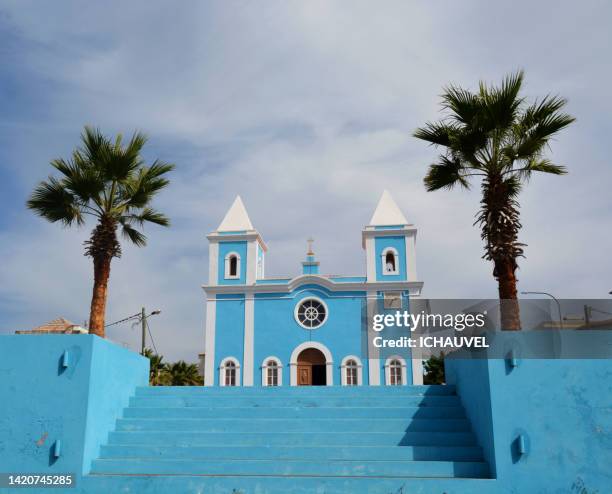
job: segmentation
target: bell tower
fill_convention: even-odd
[[[405,282],[412,282],[418,280],[416,268],[416,227],[408,222],[389,192],[385,190],[380,199],[373,215],[369,223],[362,232],[362,246],[366,250],[367,278],[367,283],[396,281]]]
[[[267,248],[260,235],[254,228],[241,198],[237,196],[216,230],[207,236],[210,243],[209,248],[209,285],[253,285],[256,280],[264,278],[264,264]]]

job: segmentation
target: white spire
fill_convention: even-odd
[[[238,194],[216,231],[229,231],[227,232],[238,231],[252,230],[254,229],[244,205],[239,195]]]
[[[389,192],[388,190],[384,190],[369,224],[371,226],[403,225],[408,224],[408,222]]]

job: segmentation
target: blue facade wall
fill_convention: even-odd
[[[242,368],[243,365],[244,343],[245,304],[244,295],[217,295],[216,310],[216,320],[215,343],[216,347],[215,358],[215,385],[219,385],[219,365],[224,358],[233,357],[237,359]],[[243,372],[240,372],[240,381],[236,385],[242,385],[242,380]]]
[[[290,385],[289,363],[291,354],[297,346],[307,341],[316,341],[326,346],[332,354],[334,363],[333,380],[335,385],[341,384],[340,366],[342,359],[348,355],[358,356],[362,361],[363,383],[367,385],[367,358],[362,348],[361,332],[365,323],[365,292],[336,292],[332,294],[322,287],[315,285],[304,285],[292,293],[257,294],[255,300],[255,316],[254,321],[255,333],[254,350],[255,372],[255,386],[261,386],[261,364],[266,357],[275,356],[281,360],[283,367],[283,385]],[[303,299],[311,296],[322,299],[328,307],[328,318],[322,326],[311,331],[304,329],[295,321],[294,312],[296,305]]]
[[[612,360],[545,360],[525,359],[519,361],[518,367],[511,368],[505,360],[458,361],[446,360],[447,382],[455,384],[477,435],[498,481],[495,491],[506,493],[521,492],[556,493],[560,492],[597,493],[609,492],[612,485],[612,370]],[[524,435],[528,454],[518,455],[516,439],[519,435]]]
[[[92,459],[98,455],[100,444],[104,441],[136,386],[148,384],[149,359],[92,335],[11,335],[0,337],[0,451],[2,472],[75,473],[78,483],[81,475],[89,471]],[[54,443],[61,441],[61,456],[54,458]],[[62,363],[64,352],[68,355],[65,367]]]
[[[218,268],[218,285],[237,285],[246,283],[247,253],[247,241],[227,241],[229,242],[219,241]],[[240,277],[235,279],[225,279],[225,256],[232,252],[236,252],[240,257]]]
[[[376,281],[404,281],[407,279],[406,266],[406,241],[404,236],[383,236],[375,238],[375,254],[376,276]],[[381,257],[384,250],[389,247],[393,247],[397,252],[399,257],[399,274],[395,275],[383,275]]]

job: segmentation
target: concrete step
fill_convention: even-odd
[[[388,477],[290,476],[267,476],[155,475],[142,475],[99,474],[84,476],[81,483],[83,492],[90,494],[131,493],[164,494],[176,493],[187,494],[309,494],[317,493],[336,494],[442,494],[499,494],[501,490],[498,480],[492,479],[467,479]]]
[[[125,418],[216,418],[220,417],[229,418],[307,419],[338,418],[366,418],[370,419],[401,418],[408,422],[412,419],[419,418],[465,418],[465,412],[462,406],[449,406],[439,407],[435,406],[393,407],[378,406],[374,407],[236,407],[218,407],[210,405],[201,407],[130,407],[125,409],[123,414]]]
[[[234,407],[244,406],[265,408],[272,407],[364,407],[370,406],[377,407],[381,406],[390,407],[431,406],[459,406],[460,402],[458,397],[454,395],[440,396],[389,396],[385,395],[380,397],[342,396],[318,396],[314,395],[301,397],[293,396],[245,396],[238,394],[234,396],[220,396],[216,397],[188,395],[184,396],[172,395],[146,396],[138,396],[130,398],[130,407],[201,407],[206,406],[225,407],[229,406]]]
[[[272,418],[246,418],[240,419],[230,418],[203,419],[191,418],[133,418],[117,420],[116,431],[184,431],[207,432],[265,432],[273,430],[279,432],[348,432],[359,433],[363,431],[375,432],[442,431],[458,432],[463,431],[470,431],[470,425],[467,419],[452,419],[441,418],[408,420],[404,419],[384,419],[372,420],[367,418],[355,419],[346,414],[345,418],[317,419],[304,420]]]
[[[299,475],[330,476],[395,476],[439,478],[484,478],[488,473],[486,464],[482,462],[418,461],[359,461],[337,460],[328,461],[300,460],[285,460],[281,462],[274,460],[202,460],[98,459],[93,462],[92,473],[121,474],[138,474],[154,472],[158,475],[171,474],[246,475],[267,475],[288,476]]]
[[[454,395],[456,390],[454,385],[425,385],[421,386],[296,386],[262,387],[257,386],[249,387],[214,387],[192,386],[157,386],[137,387],[135,396],[186,395],[224,396],[229,395],[252,396],[345,396],[378,396],[401,395],[405,396],[446,395]]]
[[[264,447],[238,446],[217,446],[213,447],[199,446],[188,447],[174,446],[114,445],[104,445],[101,449],[101,458],[110,459],[146,458],[219,460],[224,459],[268,459],[283,460],[287,459],[320,460],[346,460],[357,459],[361,460],[452,461],[482,461],[482,449],[476,446],[462,447],[434,446],[392,446],[388,447],[366,446],[335,447],[321,446],[268,446]]]
[[[109,444],[174,446],[292,446],[297,444],[304,446],[350,446],[354,445],[369,446],[476,446],[475,438],[471,432],[362,432],[358,433],[344,432],[279,432],[275,430],[266,432],[227,432],[217,433],[213,432],[161,431],[114,431],[109,434]]]

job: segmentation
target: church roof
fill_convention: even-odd
[[[217,229],[217,231],[225,231],[229,232],[253,230],[254,229],[244,205],[239,195],[237,196]]]
[[[409,223],[392,197],[388,190],[384,190],[369,224],[371,226],[407,225]]]

